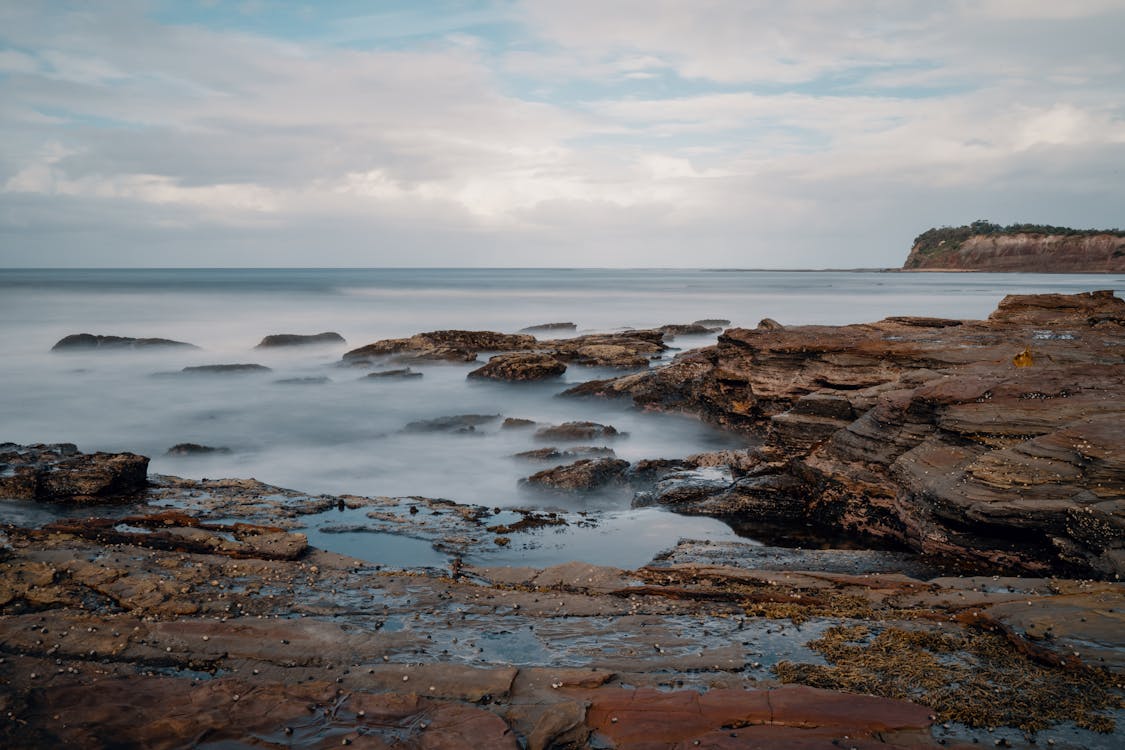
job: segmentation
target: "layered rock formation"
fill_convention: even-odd
[[[713,422],[757,436],[764,444],[746,455],[718,460],[734,472],[729,486],[674,505],[678,511],[737,516],[742,522],[800,519],[829,528],[904,545],[923,552],[1006,569],[1118,577],[1125,569],[1125,302],[1106,291],[1072,295],[1008,296],[986,322],[900,317],[864,325],[781,327],[728,330],[715,346],[683,354],[667,367],[620,378],[586,383],[568,391],[573,395],[627,395],[642,407],[691,411]]]
[[[83,454],[72,444],[59,444],[22,446],[10,443],[0,444],[0,498],[14,498],[55,501],[105,500],[129,495],[145,489],[149,458],[129,453],[110,454],[106,453]]]
[[[1060,235],[1033,233],[1009,234],[975,234],[962,241],[948,241],[933,247],[920,242],[914,245],[903,267],[907,270],[957,270],[1048,273],[1125,273],[1125,236],[1112,234]]]

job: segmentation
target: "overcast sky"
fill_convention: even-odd
[[[0,266],[501,266],[876,267],[901,265],[913,237],[928,227],[978,220],[1125,228],[1125,6],[1124,0],[831,0],[783,3],[746,0],[424,0],[44,2],[0,0]]]

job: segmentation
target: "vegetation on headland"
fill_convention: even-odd
[[[974,236],[1031,234],[1062,236],[1090,236],[1108,234],[1121,237],[1125,235],[1125,229],[1078,229],[1048,225],[1030,224],[1013,224],[1006,226],[993,223],[984,218],[967,225],[955,227],[946,226],[929,229],[916,237],[913,244],[916,253],[926,254],[940,250],[949,251],[958,249],[963,242]]]

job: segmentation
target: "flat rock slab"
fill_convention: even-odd
[[[885,735],[894,734],[899,741],[896,746],[938,747],[929,734],[931,710],[913,703],[795,686],[772,690],[743,690],[715,689],[702,694],[694,691],[665,692],[649,689],[602,689],[585,694],[590,703],[586,719],[595,732],[608,738],[616,748],[684,748],[696,746],[741,748],[760,747],[838,748],[844,739],[882,742]]]
[[[212,680],[188,687],[183,680],[172,678],[125,678],[98,681],[96,701],[84,685],[46,690],[33,698],[28,715],[32,721],[50,728],[43,732],[50,744],[74,747],[184,747],[186,738],[206,738],[205,746],[286,746],[333,749],[343,744],[375,749],[411,747],[419,750],[457,747],[518,748],[515,737],[501,718],[486,710],[461,703],[437,701],[414,694],[340,693],[332,683],[323,682],[300,685],[251,684],[235,679]],[[53,720],[54,716],[66,716],[66,721]]]

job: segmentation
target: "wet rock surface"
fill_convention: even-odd
[[[668,366],[625,377],[583,384],[569,390],[569,395],[630,397],[642,407],[688,411],[753,436],[764,445],[734,468],[749,477],[678,508],[691,512],[765,520],[801,520],[828,528],[909,546],[915,550],[1006,570],[1113,578],[1125,572],[1125,466],[1121,462],[1125,443],[1125,302],[1106,291],[1071,295],[1012,295],[985,322],[897,317],[865,325],[774,327],[727,330],[715,346],[682,354]]]
[[[29,499],[44,501],[84,501],[100,499],[126,498],[144,489],[147,484],[148,458],[130,453],[102,453],[86,454],[79,452],[74,444],[41,444],[25,446],[4,442],[0,447],[0,497]]]
[[[82,333],[69,335],[61,339],[52,347],[52,351],[77,351],[100,350],[171,348],[198,348],[189,343],[160,338],[138,338]]]
[[[538,488],[565,491],[587,491],[597,489],[613,483],[622,481],[626,470],[629,468],[629,462],[614,458],[598,458],[596,459],[582,459],[569,464],[544,470],[531,475],[524,481],[527,485]]]
[[[316,345],[343,344],[347,341],[337,332],[324,332],[317,334],[306,335],[298,334],[274,334],[265,336],[255,348],[273,348],[297,346]]]
[[[0,701],[10,720],[0,725],[3,746],[171,746],[204,732],[209,743],[389,747],[626,747],[679,746],[746,747],[923,747],[1000,740],[1028,748],[1026,737],[1061,747],[1111,748],[1119,709],[1125,584],[1021,578],[930,578],[881,569],[874,557],[834,571],[801,568],[828,560],[793,551],[773,569],[757,546],[686,543],[646,568],[629,571],[574,562],[549,568],[475,567],[452,560],[446,571],[397,570],[308,547],[301,535],[260,523],[288,513],[291,522],[341,504],[383,514],[397,510],[386,498],[308,496],[246,480],[195,481],[156,476],[147,503],[181,508],[110,519],[69,519],[38,528],[6,527],[10,555],[0,565]],[[410,505],[450,530],[490,524],[485,510],[409,497]],[[527,513],[494,529],[513,537],[569,521],[563,514]]]

